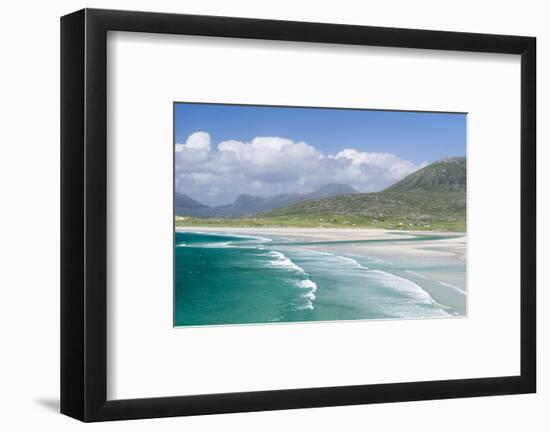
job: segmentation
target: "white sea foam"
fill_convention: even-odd
[[[349,264],[354,268],[359,269],[363,269],[368,270],[369,268],[362,265],[354,259],[349,257],[338,255],[336,255],[337,259],[338,259],[345,262]]]
[[[304,280],[298,283],[298,287],[304,289],[308,289],[308,291],[301,296],[307,301],[304,305],[297,306],[296,308],[301,310],[302,309],[314,309],[314,302],[316,298],[315,291],[317,290],[317,286],[313,281],[309,280]]]
[[[314,309],[313,301],[316,299],[315,293],[318,287],[316,283],[311,280],[303,268],[295,264],[292,260],[282,253],[277,251],[269,251],[266,255],[272,258],[267,264],[269,266],[283,268],[294,272],[305,278],[297,281],[295,285],[299,288],[308,290],[301,296],[306,300],[305,304],[295,307],[299,310],[310,309]]]
[[[457,286],[444,282],[440,281],[437,281],[437,283],[450,288],[456,291],[461,294],[466,295],[466,291]],[[429,279],[427,276],[411,270],[406,270],[406,272],[424,279]]]
[[[419,277],[423,279],[428,279],[428,277],[424,275],[414,271],[410,270],[406,270],[405,272],[406,272]]]
[[[236,234],[221,232],[215,232],[193,231],[179,231],[182,233],[198,234],[211,236],[230,237],[245,239],[253,240],[256,242],[263,243],[272,241],[272,239],[270,238],[259,236],[250,235],[242,234]]]
[[[294,253],[299,255],[307,259],[312,257],[311,255],[329,256],[331,257],[327,260],[322,261],[325,263],[329,262],[341,265],[342,263],[347,264],[344,266],[349,266],[354,269],[363,269],[368,270],[369,268],[362,265],[359,262],[352,258],[347,256],[352,256],[354,255],[348,254],[346,256],[324,251],[314,250],[305,250],[307,251],[299,250],[293,250]]]
[[[309,279],[304,279],[306,280],[301,280],[299,283],[299,287],[301,288],[305,288],[312,289],[314,292],[317,288],[317,285],[313,281]]]
[[[334,256],[334,253],[325,252],[325,251],[314,250],[310,250],[308,249],[307,251],[303,251],[300,253],[307,254],[313,254],[329,256]]]
[[[312,301],[316,299],[315,293],[318,287],[316,283],[309,279],[305,279],[298,282],[298,287],[304,289],[308,289],[309,291],[303,295],[305,296],[303,297],[307,298]]]
[[[207,248],[211,248],[226,247],[231,245],[233,243],[230,241],[227,242],[211,243],[200,244],[200,247]]]
[[[317,284],[313,281],[309,279],[304,280],[300,280],[296,285],[301,289],[307,289],[308,291],[301,296],[306,299],[306,303],[295,308],[299,310],[314,310],[313,302],[315,299],[315,293],[317,290]]]
[[[233,234],[227,233],[229,234],[219,234],[217,235],[233,237],[244,239],[253,240],[254,242],[261,243],[271,242],[273,240],[270,238],[250,235],[238,234]]]
[[[445,311],[444,308],[448,308],[437,302],[423,289],[415,283],[404,278],[379,270],[371,270],[370,273],[375,276],[377,282],[384,286],[396,291],[412,300],[414,306],[414,303],[421,305],[433,305],[433,315],[438,316],[449,316],[450,314]],[[393,311],[397,314],[401,314],[401,317],[411,317],[412,308],[408,307],[395,307]]]
[[[368,255],[367,260],[370,262],[374,264],[395,266],[393,265],[396,265],[392,262],[378,258],[377,258],[369,256]]]
[[[227,235],[229,236],[238,237],[236,238],[250,239],[256,241],[254,242],[263,243],[270,242],[273,240],[270,238],[258,236],[244,235],[236,234],[232,234],[234,235]]]
[[[282,253],[277,251],[271,251],[266,254],[272,258],[274,258],[267,263],[268,267],[269,266],[281,267],[289,270],[293,270],[302,274],[307,275],[307,273],[300,267],[293,262],[286,256]]]
[[[466,295],[466,291],[456,286],[445,282],[439,281],[437,282],[442,285],[450,288],[464,295]]]

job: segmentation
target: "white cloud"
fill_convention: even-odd
[[[418,166],[409,161],[400,159],[395,155],[391,153],[360,152],[354,149],[345,149],[337,153],[334,158],[339,159],[349,159],[353,165],[358,166],[363,165],[379,167],[386,170],[388,177],[397,180],[426,165],[427,161]]]
[[[202,150],[200,149],[210,150],[210,135],[205,132],[199,131],[195,132],[188,137],[183,147],[191,149]]]
[[[300,193],[309,192],[326,184],[335,182],[349,185],[362,192],[379,191],[412,172],[422,167],[389,153],[362,152],[352,148],[347,148],[334,155],[324,154],[313,146],[303,142],[295,142],[289,139],[278,137],[257,137],[249,142],[230,140],[221,142],[212,150],[210,134],[200,131],[190,135],[184,144],[176,143],[176,188],[178,192],[185,193],[206,204],[215,205],[230,203],[240,194],[250,194],[264,196],[269,196],[280,193]]]
[[[190,135],[187,139],[185,144],[176,143],[175,147],[176,157],[176,165],[187,165],[191,166],[195,164],[207,161],[210,157],[210,136],[207,132],[198,131]]]
[[[270,183],[290,182],[299,180],[301,175],[310,170],[323,155],[313,147],[303,142],[296,143],[287,139],[276,137],[256,137],[249,144],[233,140],[221,142],[218,146],[218,152],[213,157],[213,162],[224,171],[233,169],[244,174],[249,180]]]

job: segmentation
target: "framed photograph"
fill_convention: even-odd
[[[61,18],[61,412],[83,421],[97,421],[529,393],[536,390],[536,170],[536,41],[531,37],[463,33],[220,17],[86,9]]]

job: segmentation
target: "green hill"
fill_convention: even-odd
[[[434,163],[409,175],[383,191],[375,193],[357,193],[304,201],[259,214],[255,218],[197,220],[189,219],[183,224],[231,226],[285,226],[308,227],[366,227],[394,229],[466,231],[466,159],[457,157],[442,160]]]
[[[308,221],[316,225],[331,224],[356,226],[375,225],[386,228],[400,228],[415,229],[419,228],[464,230],[466,215],[466,196],[464,192],[458,191],[414,191],[410,192],[386,192],[340,196],[333,198],[304,202],[262,214],[261,217],[268,219],[278,219],[282,221]]]
[[[433,163],[411,174],[384,190],[387,192],[429,191],[466,191],[466,157],[454,157],[441,160]]]

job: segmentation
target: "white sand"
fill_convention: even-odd
[[[175,228],[177,231],[198,232],[218,232],[238,234],[247,234],[283,236],[287,237],[308,239],[318,241],[366,240],[373,239],[388,239],[393,238],[397,235],[392,235],[390,231],[382,229],[372,229],[318,228],[302,228],[278,227],[274,228],[236,227],[217,227],[207,226],[203,227],[195,226],[180,226]]]
[[[442,240],[381,244],[353,244],[349,247],[345,246],[339,248],[353,254],[374,254],[380,257],[396,258],[404,260],[413,259],[427,259],[431,260],[452,259],[466,260],[466,237],[463,236],[455,238]]]
[[[403,231],[398,232],[381,229],[341,228],[297,228],[283,227],[279,228],[229,227],[195,226],[183,227],[176,227],[176,231],[199,232],[215,232],[231,234],[271,235],[292,238],[299,241],[341,241],[391,239],[399,239],[410,238],[415,234],[452,234],[458,237],[442,240],[381,244],[361,244],[339,245],[341,250],[354,254],[367,254],[374,253],[380,256],[390,256],[403,259],[412,258],[426,258],[430,259],[451,258],[466,259],[466,235],[453,232]],[[324,246],[311,246],[323,250]]]

